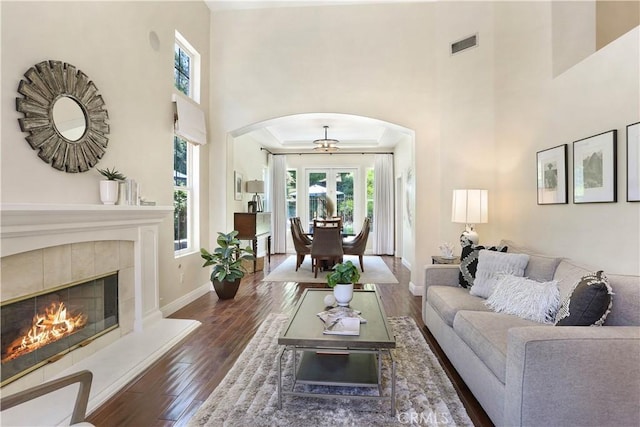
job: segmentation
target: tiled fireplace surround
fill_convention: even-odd
[[[87,368],[94,374],[89,411],[96,408],[198,326],[199,322],[176,319],[163,319],[159,309],[157,244],[159,223],[170,217],[173,207],[143,207],[127,206],[4,204],[2,208],[1,228],[2,244],[0,300],[6,301],[70,283],[92,278],[105,273],[118,272],[119,314],[120,327],[71,352],[55,362],[46,365],[3,387],[0,392],[7,395],[54,378]],[[8,422],[12,425],[39,425],[63,422],[71,413],[72,403],[61,406],[60,402],[73,401],[75,390],[61,392],[2,413],[3,423]]]

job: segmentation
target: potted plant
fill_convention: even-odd
[[[334,296],[339,306],[348,306],[353,296],[353,284],[357,282],[360,277],[360,273],[355,265],[351,261],[347,261],[344,263],[339,263],[334,266],[333,272],[327,276],[327,282],[328,286],[333,288]]]
[[[238,231],[234,230],[228,233],[218,232],[217,243],[218,245],[212,253],[201,247],[201,257],[206,260],[202,267],[214,266],[210,277],[216,293],[220,299],[231,299],[235,297],[242,278],[245,274],[246,270],[242,265],[242,260],[254,260],[254,253],[250,247],[242,248],[240,240],[236,238]]]
[[[126,176],[125,176],[114,168],[110,169],[108,168],[96,170],[107,179],[100,180],[100,195],[102,203],[108,205],[114,205],[118,199],[119,182],[126,180]]]

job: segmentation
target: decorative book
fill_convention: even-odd
[[[360,320],[357,318],[351,317],[337,318],[333,323],[327,325],[322,333],[329,335],[359,335],[360,327]]]

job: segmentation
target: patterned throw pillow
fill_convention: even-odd
[[[578,282],[569,296],[565,298],[557,314],[555,322],[556,326],[602,326],[612,307],[612,289],[605,274],[601,271],[597,271],[586,275]]]
[[[470,244],[462,247],[462,250],[460,264],[459,283],[462,287],[467,288],[472,286],[474,281],[477,269],[479,252],[484,249],[502,252],[507,252],[508,246],[493,246],[487,247],[479,245],[479,246]]]

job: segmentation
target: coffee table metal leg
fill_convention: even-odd
[[[278,366],[278,380],[277,384],[278,394],[278,409],[282,409],[282,359],[283,355],[286,350],[286,347],[283,347],[279,354],[277,366]]]
[[[391,416],[395,418],[396,408],[396,363],[395,359],[391,350],[389,350],[389,354],[391,359],[392,364],[391,368]]]

